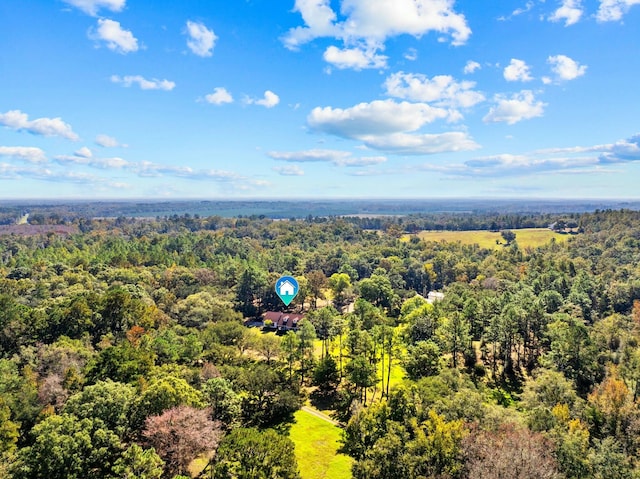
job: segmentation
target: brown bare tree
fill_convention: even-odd
[[[207,409],[198,409],[188,406],[179,406],[167,410],[160,415],[147,418],[143,435],[149,445],[154,447],[156,451],[165,462],[165,468],[169,477],[179,474],[185,473],[190,462],[203,452],[215,450],[222,436],[221,424],[210,419],[211,411]]]
[[[481,431],[474,431],[464,440],[463,444],[466,466],[465,478],[502,479],[560,479],[555,461],[552,455],[553,447],[541,434],[534,433],[525,428],[511,424],[500,426],[498,431],[493,432]]]

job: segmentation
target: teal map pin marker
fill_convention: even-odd
[[[299,285],[296,279],[291,276],[283,276],[276,281],[275,289],[276,293],[284,303],[287,307],[289,305],[298,293],[299,289]]]

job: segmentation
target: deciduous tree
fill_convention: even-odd
[[[167,410],[159,415],[146,418],[144,430],[142,434],[148,444],[153,447],[165,463],[165,469],[169,475],[180,474],[187,472],[187,467],[191,461],[204,452],[216,449],[222,434],[220,423],[210,419],[211,411],[204,409],[198,409],[188,406],[178,406]]]

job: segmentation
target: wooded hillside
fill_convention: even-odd
[[[373,232],[365,219],[334,218],[276,221],[268,219],[177,216],[153,219],[67,220],[68,233],[0,234],[0,476],[13,479],[58,478],[150,478],[209,477],[294,478],[300,476],[287,426],[305,401],[329,413],[344,425],[343,451],[352,457],[354,478],[640,478],[640,212],[621,210],[558,216],[528,215],[521,224],[537,227],[557,221],[571,222],[579,234],[535,248],[519,244],[518,236],[497,248],[402,237],[427,225],[462,224],[444,214],[412,221],[388,220]],[[298,330],[280,334],[244,325],[248,320],[259,320],[267,310],[305,313]],[[273,287],[281,275],[296,276],[301,290],[289,308],[284,308]],[[503,216],[482,216],[482,224],[514,228]],[[431,304],[426,299],[430,291],[444,292],[444,299]]]

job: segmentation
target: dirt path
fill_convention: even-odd
[[[336,421],[329,416],[313,408],[307,406],[303,406],[301,409],[306,412],[315,416],[338,427],[342,427],[342,425],[337,421]]]

